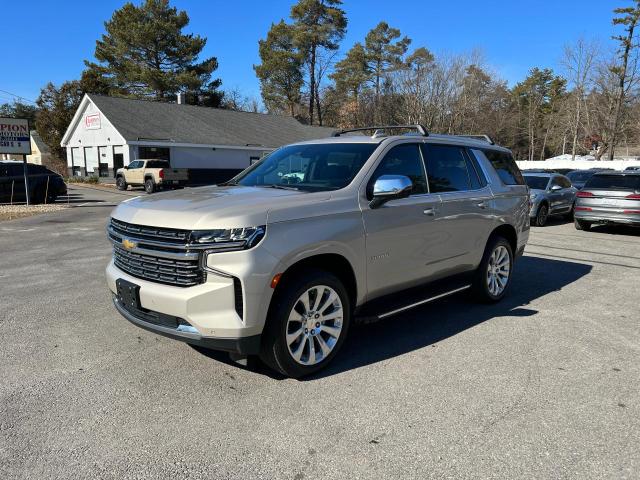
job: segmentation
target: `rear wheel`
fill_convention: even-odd
[[[153,180],[154,179],[149,178],[147,180],[146,178],[144,185],[146,193],[150,194],[155,192],[156,188],[156,186]]]
[[[128,185],[124,177],[120,176],[116,178],[116,185],[117,189],[123,191],[127,190]]]
[[[549,209],[548,205],[543,203],[539,207],[536,217],[535,216],[534,222],[535,226],[542,227],[546,225],[548,219],[549,213]]]
[[[513,264],[513,252],[510,244],[504,237],[496,236],[491,238],[487,245],[481,262],[476,272],[473,284],[473,290],[476,298],[480,301],[487,303],[492,303],[501,300],[505,295],[510,282]]]
[[[586,221],[582,220],[574,219],[574,225],[577,230],[589,230],[591,226],[591,222]]]
[[[345,340],[350,322],[351,309],[348,294],[342,282],[332,274],[321,270],[314,270],[289,277],[277,293],[267,321],[262,345],[261,358],[267,365],[287,376],[297,378],[311,374],[325,367],[336,355]]]

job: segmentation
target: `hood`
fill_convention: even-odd
[[[542,195],[546,194],[546,190],[538,189],[533,189],[531,188],[529,189],[530,195]]]
[[[300,207],[306,204],[316,204],[331,198],[330,192],[316,192],[312,193],[261,187],[227,186],[206,186],[159,193],[137,197],[127,200],[118,205],[112,214],[113,217],[126,222],[144,225],[193,230],[197,229],[238,228],[268,224],[268,212],[273,209],[286,210],[287,207]]]

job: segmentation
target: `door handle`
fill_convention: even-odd
[[[487,204],[483,201],[478,203],[477,202],[476,206],[482,209],[485,209],[487,206]]]
[[[423,212],[424,215],[431,216],[435,216],[435,208],[431,207],[430,208],[426,208]]]

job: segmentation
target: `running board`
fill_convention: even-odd
[[[376,317],[380,320],[385,318],[419,306],[459,292],[469,289],[472,285],[468,285],[437,295],[422,300],[393,310],[379,315]]]
[[[447,282],[444,284],[430,285],[423,287],[415,288],[405,292],[402,292],[369,302],[366,306],[360,307],[356,313],[356,323],[372,323],[418,307],[469,289],[473,286],[468,283],[468,278],[466,282]]]

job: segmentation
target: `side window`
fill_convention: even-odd
[[[383,175],[403,175],[411,179],[413,185],[411,195],[423,194],[428,192],[422,159],[420,155],[418,144],[402,144],[394,147],[387,153],[376,169],[370,180],[367,190],[367,196],[372,199],[373,186],[376,180]]]
[[[553,177],[549,187],[550,188],[554,186],[559,186],[563,188],[564,188],[563,183],[561,177]]]
[[[504,184],[509,185],[525,185],[524,179],[520,171],[511,154],[494,150],[484,150],[483,153],[490,162]]]
[[[560,177],[560,185],[564,188],[571,188],[572,184],[571,183],[568,179],[564,177]]]
[[[463,191],[479,188],[480,181],[475,173],[469,171],[470,164],[462,147],[445,145],[431,144],[424,144],[423,146],[427,168],[427,174],[429,182],[429,188],[431,193]],[[475,181],[472,183],[470,172],[475,176]]]
[[[135,161],[129,164],[129,169],[137,169],[142,167],[142,161]]]

